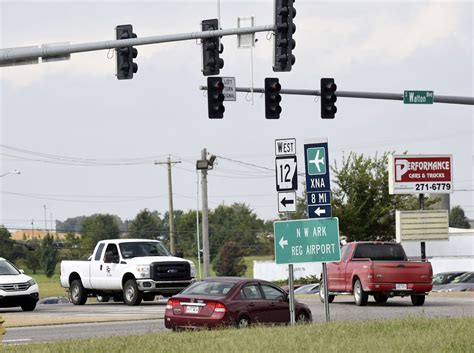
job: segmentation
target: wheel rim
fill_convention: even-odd
[[[245,328],[249,326],[249,322],[247,318],[241,318],[239,321],[239,325],[238,323],[239,328]]]
[[[79,297],[79,288],[77,286],[73,286],[71,290],[71,296],[74,301],[77,301]]]
[[[359,281],[358,280],[355,284],[354,293],[355,298],[357,302],[360,300],[361,294],[361,289]]]
[[[135,291],[133,287],[134,286],[129,286],[126,291],[126,296],[127,300],[131,302],[132,301],[133,301],[135,295]]]
[[[298,315],[297,322],[300,323],[306,323],[308,320],[307,316],[305,315],[307,314],[301,313]]]

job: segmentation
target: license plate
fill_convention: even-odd
[[[395,289],[398,290],[407,290],[407,284],[396,284]]]
[[[199,306],[186,306],[185,312],[188,313],[197,314],[199,311]]]

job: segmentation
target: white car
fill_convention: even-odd
[[[34,310],[39,298],[39,289],[35,280],[29,276],[25,275],[22,270],[19,269],[14,265],[5,259],[0,257],[0,307],[15,307],[20,306],[25,311],[30,311]]]

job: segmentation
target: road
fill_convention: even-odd
[[[7,324],[7,332],[3,339],[5,344],[31,343],[84,338],[143,334],[152,332],[165,331],[162,319],[165,307],[165,302],[154,302],[135,307],[129,307],[122,304],[111,303],[101,304],[90,304],[83,306],[74,306],[70,304],[44,305],[38,305],[37,310],[31,313],[25,313],[17,309],[1,309],[1,313]],[[474,316],[474,295],[454,297],[437,296],[433,295],[428,297],[423,307],[413,307],[409,298],[397,298],[391,299],[385,304],[380,304],[370,301],[366,307],[359,307],[354,305],[352,297],[344,296],[337,297],[330,307],[331,321],[370,320],[379,320],[408,317],[451,317]],[[308,296],[299,299],[309,306],[313,314],[313,321],[319,323],[325,323],[324,306],[316,296]],[[65,317],[70,322],[83,322],[78,324],[59,324],[52,326],[46,323],[60,323]],[[96,322],[100,320],[108,320],[105,322]]]

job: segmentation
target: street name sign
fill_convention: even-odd
[[[449,193],[453,192],[452,177],[452,155],[390,155],[388,161],[389,189],[390,194]]]
[[[404,104],[433,104],[434,100],[434,91],[426,91],[410,90],[406,90],[405,89],[403,99],[404,97]]]
[[[227,101],[236,101],[236,84],[235,77],[222,77],[222,81],[224,85],[223,93],[224,95],[224,100]]]
[[[327,218],[323,219],[306,219],[274,222],[274,234],[275,262],[278,264],[289,264],[307,262],[325,262],[340,261],[340,246],[338,218]]]
[[[306,174],[306,183],[308,210],[308,218],[324,218],[332,216],[329,169],[328,145],[327,140],[320,139],[322,140],[313,140],[307,141],[304,145],[305,164]]]
[[[292,212],[296,212],[296,192],[279,192],[278,195],[278,211],[279,213]]]

